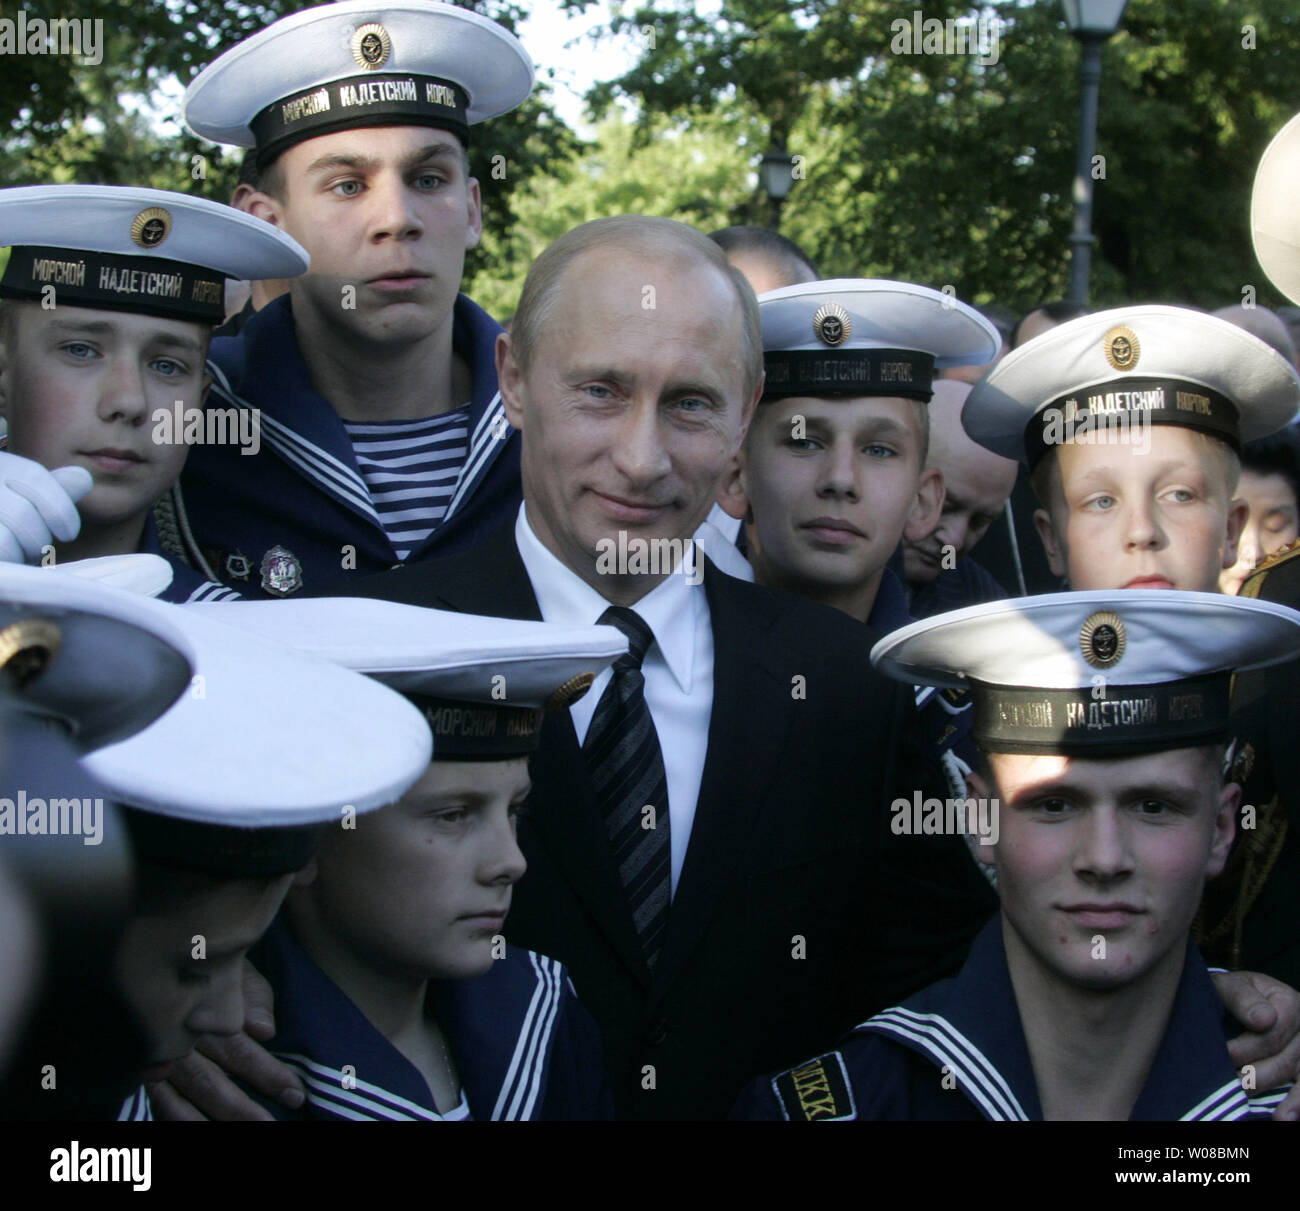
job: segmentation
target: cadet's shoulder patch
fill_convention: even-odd
[[[851,1120],[856,1117],[856,1108],[841,1052],[834,1051],[774,1077],[772,1087],[787,1121]]]
[[[1300,539],[1297,539],[1262,560],[1244,581],[1239,592],[1240,597],[1260,598],[1264,582],[1272,571],[1300,556]]]

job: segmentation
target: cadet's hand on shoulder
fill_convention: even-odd
[[[190,1056],[174,1064],[168,1082],[148,1088],[157,1118],[176,1120],[243,1120],[270,1121],[273,1117],[247,1095],[230,1078],[238,1077],[260,1093],[294,1110],[302,1107],[306,1093],[298,1077],[260,1045],[274,1036],[273,995],[269,983],[245,959],[243,986],[245,1005],[244,1032],[228,1037],[204,1036]]]
[[[1274,1114],[1274,1119],[1300,1121],[1300,993],[1280,981],[1259,973],[1235,972],[1213,975],[1216,989],[1234,1020],[1246,1026],[1247,1032],[1230,1041],[1228,1050],[1237,1068],[1252,1067],[1250,1089],[1260,1093],[1293,1082],[1297,1082]]]
[[[75,502],[90,491],[94,484],[92,474],[83,467],[69,466],[50,471],[35,461],[0,450],[0,561],[12,563],[34,563],[40,560],[43,550],[57,541],[69,541],[79,533],[81,523]]]

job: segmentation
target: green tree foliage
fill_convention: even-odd
[[[891,275],[956,288],[960,296],[1020,308],[1066,293],[1078,99],[1078,48],[1065,30],[1057,0],[996,0],[979,9],[949,0],[721,0],[716,9],[676,0],[617,7],[608,27],[616,36],[639,32],[646,50],[629,73],[591,91],[595,106],[630,97],[648,124],[706,114],[765,120],[773,143],[806,158],[807,179],[796,183],[783,216],[783,231],[807,247],[826,273]],[[1213,305],[1241,299],[1242,286],[1256,285],[1262,302],[1274,299],[1253,257],[1247,223],[1254,168],[1270,137],[1300,105],[1300,16],[1290,0],[1131,0],[1119,35],[1105,46],[1102,85],[1094,223],[1093,302],[1161,300]],[[927,21],[998,17],[997,55],[913,53],[896,22],[910,24],[914,9]],[[735,221],[753,217],[752,199],[736,208]],[[569,9],[589,8],[592,0],[565,0]]]
[[[491,246],[486,251],[498,271],[477,276],[475,299],[500,319],[513,313],[529,264],[548,244],[573,227],[594,218],[619,214],[644,214],[671,217],[709,231],[725,226],[753,195],[753,149],[762,147],[763,122],[752,122],[750,131],[698,117],[688,125],[655,119],[639,130],[615,110],[597,129],[595,139],[570,156],[521,181],[513,198],[518,221],[511,231],[509,256]]]
[[[228,0],[82,0],[74,7],[36,0],[17,6],[2,0],[0,16],[14,19],[18,7],[25,9],[27,21],[66,18],[103,22],[102,61],[95,65],[63,55],[21,54],[3,56],[0,78],[0,180],[6,185],[55,182],[142,185],[190,192],[221,201],[230,198],[243,153],[233,148],[216,148],[187,134],[181,123],[175,81],[182,87],[219,53],[282,16],[313,5],[316,0],[272,0],[268,3],[233,3]],[[493,257],[511,254],[509,231],[514,222],[515,184],[572,153],[578,141],[547,105],[543,87],[525,106],[476,130],[470,164],[483,189],[487,248],[475,257],[469,272],[508,273]],[[462,4],[513,29],[526,10],[506,0]]]

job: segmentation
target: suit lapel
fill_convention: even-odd
[[[735,591],[738,584],[707,565],[706,581],[714,646],[713,700],[706,760],[689,844],[671,911],[663,950],[655,972],[655,987],[666,988],[706,929],[722,894],[732,894],[731,878],[745,858],[745,838],[754,835],[753,825],[771,783],[773,766],[783,752],[791,723],[791,689],[767,663],[765,634],[775,616],[769,599]]]

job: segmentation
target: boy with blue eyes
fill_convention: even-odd
[[[1205,882],[1223,868],[1233,837],[1240,788],[1220,776],[1233,671],[1294,658],[1300,650],[1300,614],[1269,603],[1175,591],[1064,593],[976,606],[911,625],[876,644],[872,661],[900,681],[970,686],[976,701],[976,739],[988,760],[987,780],[972,774],[973,793],[997,798],[1001,835],[979,858],[997,870],[1002,910],[979,936],[960,975],[868,1020],[832,1052],[749,1087],[735,1113],[747,1118],[939,1120],[1233,1120],[1269,1117],[1287,1091],[1258,1089],[1249,1068],[1239,1077],[1226,1046],[1224,1010],[1189,934]]]
[[[838,608],[884,632],[908,621],[902,583],[887,565],[904,537],[919,540],[936,526],[943,501],[942,476],[926,466],[929,430],[926,410],[935,368],[988,362],[1000,348],[996,330],[975,311],[947,294],[900,282],[844,279],[806,283],[769,292],[760,297],[766,372],[764,393],[743,447],[735,490],[723,504],[733,516],[744,516],[748,555],[759,583],[791,591]]]
[[[1041,506],[1034,518],[1052,569],[1075,589],[1168,588],[1217,592],[1221,573],[1234,565],[1248,505],[1237,498],[1241,443],[1271,434],[1287,425],[1300,407],[1300,379],[1294,366],[1264,342],[1222,319],[1184,308],[1150,305],[1105,311],[1063,324],[1013,351],[974,388],[963,410],[962,423],[972,439],[998,454],[1027,462]]]
[[[165,191],[96,186],[38,186],[0,191],[0,240],[13,248],[0,288],[0,331],[4,346],[0,396],[8,425],[7,453],[0,454],[0,559],[44,563],[142,551],[163,554],[150,509],[175,484],[192,443],[208,437],[186,419],[199,417],[209,381],[204,367],[212,327],[222,320],[225,278],[299,275],[307,268],[307,254],[286,234],[229,207]],[[176,602],[234,595],[173,559],[174,581],[165,595]]]
[[[742,448],[732,493],[719,502],[734,516],[744,516],[748,552],[758,584],[786,590],[839,609],[882,635],[910,622],[901,575],[888,566],[904,537],[919,541],[937,525],[943,501],[942,473],[927,467],[929,424],[927,409],[937,368],[989,362],[1001,348],[998,332],[982,315],[947,294],[899,281],[844,279],[806,283],[767,292],[759,300],[766,374],[763,394]],[[915,905],[899,947],[943,956],[928,975],[954,970],[974,931],[996,904],[988,883],[971,861],[963,837],[891,832],[886,835],[894,877],[916,883]],[[964,772],[972,758],[968,702],[919,686],[912,701],[901,703],[897,728],[907,773],[901,781],[906,793],[928,798],[965,797]]]

